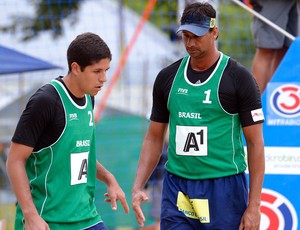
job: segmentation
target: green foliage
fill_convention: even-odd
[[[151,14],[149,21],[156,25],[157,27],[161,28],[165,28],[168,26],[176,24],[177,16],[177,1],[171,0],[157,0],[153,11]],[[124,0],[124,5],[130,8],[140,14],[142,14],[148,2],[148,0],[138,0],[140,1],[132,0]]]
[[[219,3],[218,21],[220,33],[218,44],[220,50],[240,62],[247,67],[250,68],[253,56],[255,51],[255,47],[252,41],[252,36],[250,28],[251,24],[251,15],[243,9],[230,1],[226,0],[220,0]],[[160,28],[167,32],[173,27],[177,25],[177,1],[167,0],[158,0],[149,20],[159,28]],[[132,0],[125,0],[124,4],[140,14],[142,13],[148,1],[149,0],[142,0],[138,1]]]
[[[44,31],[51,31],[54,38],[58,37],[63,34],[62,20],[69,17],[72,25],[77,21],[76,14],[78,12],[80,5],[84,0],[41,0],[33,2],[35,5],[35,13],[33,16],[23,15],[12,15],[12,23],[9,25],[1,27],[0,30],[4,32],[16,32],[19,28],[24,34],[21,40],[25,41],[29,40],[37,36]]]
[[[31,16],[25,15],[12,16],[12,23],[1,28],[0,29],[4,32],[11,32],[22,31],[23,35],[21,40],[25,41],[29,40],[37,36],[44,31],[50,31],[55,39],[63,34],[62,20],[67,18],[71,24],[77,23],[77,14],[81,3],[85,0],[43,0],[35,1],[31,0],[36,9],[35,14]],[[219,49],[228,54],[239,61],[247,67],[251,66],[251,62],[255,48],[252,40],[250,28],[251,22],[251,15],[240,7],[228,0],[219,0],[219,17],[218,22],[220,31],[219,42],[218,40]],[[157,0],[156,4],[153,11],[150,16],[149,21],[164,31],[171,34],[177,26],[177,1],[171,0]],[[141,15],[146,7],[148,0],[119,0],[119,3],[133,10]]]
[[[219,49],[223,52],[229,54],[233,58],[237,60],[247,67],[250,68],[252,60],[255,50],[255,46],[253,42],[251,30],[251,15],[240,7],[233,3],[228,3],[228,1],[221,1],[219,8],[219,32],[220,34],[218,43]]]

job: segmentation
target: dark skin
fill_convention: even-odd
[[[239,230],[259,230],[261,214],[260,215],[261,192],[263,181],[265,165],[264,154],[264,143],[262,133],[262,124],[256,124],[242,128],[247,143],[248,163],[250,179],[249,194],[249,204],[240,222]],[[145,217],[141,208],[141,204],[149,199],[143,190],[144,186],[158,162],[161,154],[165,132],[168,124],[151,121],[143,143],[139,161],[135,180],[132,191],[132,207],[136,217],[136,219],[140,226],[144,226],[145,221]],[[218,27],[214,27],[213,29],[202,36],[198,36],[188,31],[182,31],[182,36],[185,47],[190,56],[190,63],[193,70],[199,71],[203,71],[209,68],[218,60],[220,53],[216,47],[215,42],[218,37]]]
[[[46,230],[50,229],[48,225],[38,213],[33,201],[30,190],[28,179],[25,168],[26,161],[30,156],[34,148],[20,144],[12,142],[10,148],[7,161],[7,170],[12,186],[22,210],[25,220],[25,230]],[[110,66],[110,59],[103,59],[98,62],[88,66],[82,71],[76,62],[72,63],[72,69],[70,73],[62,79],[70,91],[78,98],[82,97],[86,94],[95,95],[100,91],[103,85],[107,80],[106,73]],[[107,193],[104,194],[105,198],[105,201],[110,203],[113,210],[117,210],[117,201],[120,201],[126,214],[129,212],[129,207],[127,203],[125,194],[112,174],[102,165],[97,160],[96,164],[97,170],[97,179],[103,182],[107,185]]]
[[[185,47],[187,51],[191,57],[190,62],[192,69],[196,71],[203,71],[211,67],[218,59],[220,55],[220,54],[215,45],[215,40],[217,39],[218,35],[218,29],[216,26],[212,31],[207,33],[203,36],[197,36],[194,34],[188,31],[184,31],[182,32],[182,36]]]

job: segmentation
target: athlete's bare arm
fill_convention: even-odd
[[[129,213],[129,208],[124,191],[123,191],[112,173],[111,173],[101,164],[97,161],[97,179],[98,179],[103,182],[107,185],[107,193],[104,194],[106,198],[105,201],[111,203],[111,206],[113,210],[117,210],[117,203],[118,199],[120,201],[125,213]]]
[[[27,175],[25,168],[25,163],[27,159],[31,154],[34,148],[20,144],[12,142],[9,150],[7,162],[7,172],[14,192],[16,196],[22,210],[25,220],[25,229],[50,229],[48,225],[39,215],[35,206],[31,195],[29,183]]]
[[[265,170],[264,142],[262,134],[262,124],[254,124],[256,125],[247,126],[243,128],[244,135],[246,140],[247,150],[248,165],[250,181],[249,190],[249,200],[248,207],[245,212],[241,221],[240,229],[259,229],[260,219],[261,213],[260,215],[261,194],[263,181]]]

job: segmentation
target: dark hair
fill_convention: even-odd
[[[94,63],[106,58],[112,59],[112,55],[110,49],[101,37],[93,33],[88,32],[79,35],[71,42],[68,48],[67,52],[67,56],[69,72],[71,71],[71,64],[74,62],[78,63],[82,71],[84,70],[86,66],[92,65]]]
[[[198,18],[198,20],[203,21],[205,21],[207,17],[212,18],[216,18],[216,12],[212,5],[206,2],[197,2],[190,4],[184,9],[181,19],[181,24],[190,18]],[[212,31],[213,28],[210,28],[209,31]]]

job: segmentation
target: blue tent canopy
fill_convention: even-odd
[[[20,52],[16,50],[5,47],[0,45],[0,75],[11,74],[19,74],[27,72],[55,69],[61,68],[61,67],[42,60],[28,55]],[[17,122],[17,118],[20,116],[20,112],[24,106],[23,102],[27,101],[36,89],[37,85],[31,84],[32,89],[27,93],[19,91],[19,95],[17,99],[13,99],[10,103],[0,110],[0,143],[4,143],[8,142],[13,134]],[[19,81],[23,78],[19,75]],[[20,82],[16,86],[19,86],[20,91]]]
[[[35,58],[26,54],[20,52],[0,45],[0,74],[8,74],[19,73],[35,71],[52,69],[61,68],[61,67],[55,65],[37,58]]]

